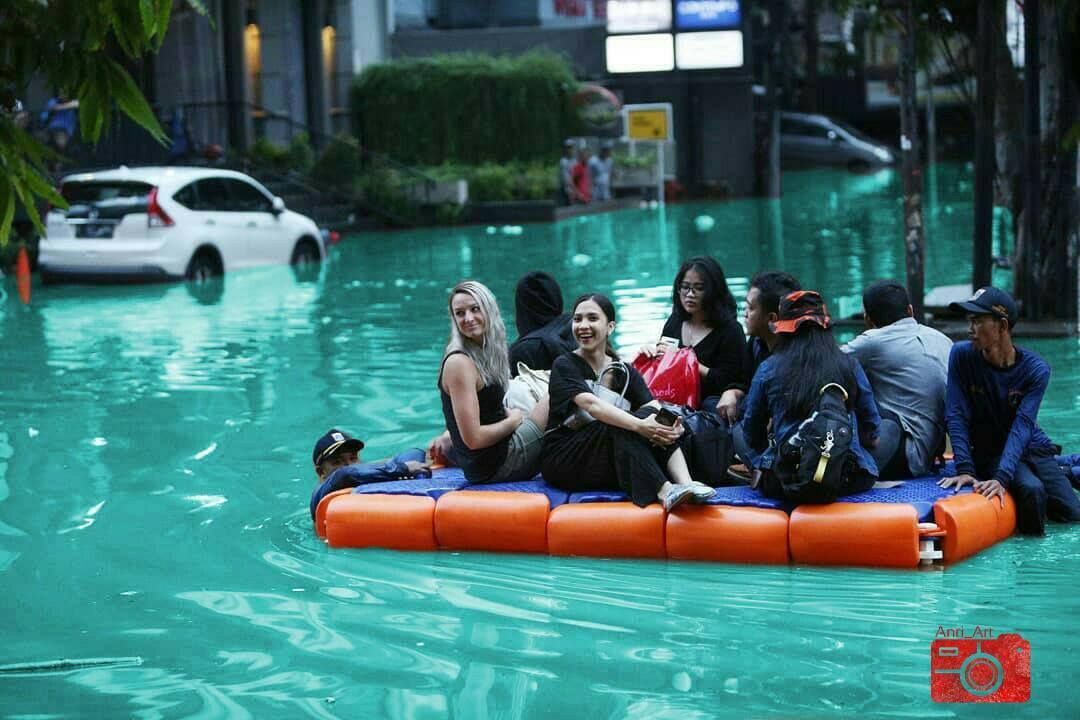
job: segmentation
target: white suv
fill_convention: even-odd
[[[157,280],[186,278],[201,281],[229,270],[268,264],[321,262],[326,254],[317,225],[308,217],[285,209],[284,202],[247,175],[227,170],[195,167],[123,167],[113,170],[65,176],[59,188],[70,210],[49,209],[46,220],[46,236],[40,241],[39,272],[44,282],[71,280]]]

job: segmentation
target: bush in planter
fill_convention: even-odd
[[[276,170],[280,170],[285,166],[287,155],[287,150],[275,144],[265,137],[258,137],[247,151],[247,156],[253,161],[257,163]]]
[[[422,218],[419,205],[404,191],[407,184],[397,170],[385,167],[380,167],[367,170],[355,179],[354,190],[359,205],[369,205],[384,210],[405,224],[419,224]]]
[[[310,172],[315,162],[315,154],[310,142],[308,132],[300,132],[292,138],[286,152],[287,170],[306,174]]]
[[[358,144],[355,139],[344,133],[335,136],[327,145],[314,161],[310,174],[315,182],[331,187],[343,187],[349,184],[361,171],[361,158]]]
[[[557,167],[551,164],[544,163],[542,164],[533,164],[523,167],[518,176],[517,195],[520,200],[554,200],[558,188]]]
[[[469,197],[472,202],[506,202],[514,199],[516,179],[515,173],[512,167],[492,164],[486,164],[472,168],[466,176],[469,186]]]
[[[247,152],[247,156],[253,161],[281,173],[293,171],[300,173],[306,173],[310,171],[315,161],[315,156],[307,132],[301,132],[293,137],[288,147],[282,147],[274,143],[265,137],[258,137]]]
[[[441,181],[466,180],[469,185],[469,203],[550,200],[554,198],[557,187],[556,165],[553,161],[528,163],[485,164],[476,166],[447,163],[437,166],[422,168],[425,173]]]

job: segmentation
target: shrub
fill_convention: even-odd
[[[310,175],[315,182],[332,187],[343,187],[349,185],[361,171],[361,159],[357,140],[346,134],[339,134],[332,139],[314,161]]]
[[[274,143],[265,137],[258,137],[247,152],[247,156],[255,162],[281,173],[287,173],[291,171],[303,174],[308,173],[314,165],[315,157],[307,132],[300,132],[291,139],[290,144],[286,147],[282,147]]]
[[[351,109],[363,146],[409,164],[435,165],[443,162],[482,163],[557,159],[563,138],[577,134],[580,122],[570,99],[577,85],[569,63],[559,55],[539,51],[516,57],[496,57],[471,53],[402,59],[367,67],[354,83],[351,94]]]

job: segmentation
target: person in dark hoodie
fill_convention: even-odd
[[[577,346],[572,333],[570,313],[563,313],[563,298],[559,284],[549,273],[535,270],[523,276],[517,284],[515,295],[515,320],[519,338],[509,347],[510,370],[512,378],[517,376],[517,366],[520,361],[533,370],[550,370],[556,358],[566,352],[573,351]]]

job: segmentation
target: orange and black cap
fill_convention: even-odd
[[[779,302],[778,315],[778,320],[772,324],[772,331],[777,334],[794,333],[804,322],[812,322],[827,330],[831,326],[826,306],[823,299],[819,293],[813,291],[799,290],[782,297]]]

